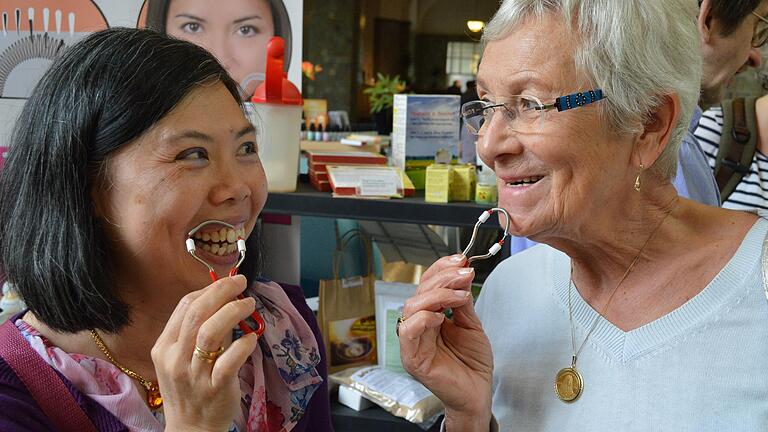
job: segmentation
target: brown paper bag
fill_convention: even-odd
[[[341,238],[333,257],[333,279],[319,281],[319,304],[318,319],[320,324],[328,360],[329,374],[349,367],[372,364],[376,364],[376,340],[374,286],[375,277],[372,271],[370,240],[358,230],[351,230]],[[367,261],[367,272],[365,276],[360,276],[343,278],[341,272],[344,250],[351,240],[360,237],[365,245]]]
[[[422,275],[426,271],[427,267],[416,264],[404,262],[405,261],[387,262],[382,257],[381,261],[382,265],[382,280],[386,282],[395,282],[419,284]]]

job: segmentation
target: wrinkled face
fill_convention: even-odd
[[[221,83],[202,86],[194,90],[171,112],[136,140],[116,152],[108,163],[107,181],[95,194],[95,204],[112,242],[118,280],[129,284],[141,281],[168,282],[169,290],[179,290],[173,294],[181,294],[204,287],[210,283],[208,271],[187,252],[185,245],[187,233],[200,223],[209,220],[220,220],[235,226],[237,233],[231,233],[216,224],[207,226],[198,240],[197,255],[214,265],[218,276],[224,276],[239,259],[232,236],[242,235],[244,239],[252,232],[267,195],[267,182],[257,151],[256,138],[253,128],[232,96]]]
[[[746,17],[733,33],[727,36],[722,36],[718,22],[714,20],[709,43],[702,43],[702,51],[704,62],[704,74],[702,82],[702,106],[708,106],[716,105],[723,99],[725,90],[735,75],[745,70],[749,67],[759,67],[761,63],[760,49],[752,47],[752,39],[760,20],[755,16],[751,14]],[[762,16],[768,15],[768,2],[764,2],[754,11]]]
[[[630,163],[633,137],[618,137],[610,131],[599,112],[602,101],[579,108],[561,112],[555,110],[545,111],[541,122],[532,127],[511,129],[508,117],[499,112],[495,113],[478,138],[478,153],[484,162],[494,170],[498,178],[499,205],[508,211],[512,219],[512,230],[515,235],[530,236],[539,241],[546,240],[546,235],[576,229],[606,207],[604,203],[613,201],[631,188],[633,178]],[[485,50],[478,74],[478,94],[481,99],[496,102],[512,95],[527,95],[536,97],[546,105],[559,96],[592,89],[591,85],[576,71],[574,61],[575,38],[552,36],[572,34],[559,18],[548,16],[540,20],[533,19],[525,21],[503,39],[489,43]]]
[[[171,0],[166,19],[166,30],[168,34],[204,47],[220,61],[231,76],[244,88],[246,97],[252,95],[258,85],[262,81],[266,63],[266,49],[269,39],[275,35],[275,28],[271,8],[267,0],[230,0],[222,1],[200,0]]]

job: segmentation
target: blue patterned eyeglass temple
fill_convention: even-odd
[[[598,101],[607,98],[601,89],[595,89],[584,92],[580,92],[563,96],[557,98],[553,104],[544,105],[541,109],[557,108],[558,112],[572,109],[587,105]]]

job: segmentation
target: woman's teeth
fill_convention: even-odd
[[[237,251],[237,242],[238,238],[245,238],[245,229],[239,229],[235,230],[224,227],[217,231],[197,232],[194,236],[196,246],[215,255],[224,256]]]
[[[536,176],[538,177],[534,177],[524,178],[524,179],[512,182],[507,182],[506,185],[512,187],[523,187],[529,185],[534,184],[543,178],[542,176]]]

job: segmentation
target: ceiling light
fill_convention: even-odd
[[[485,26],[485,22],[484,21],[476,20],[468,20],[466,23],[467,27],[471,32],[476,33],[482,31]]]

